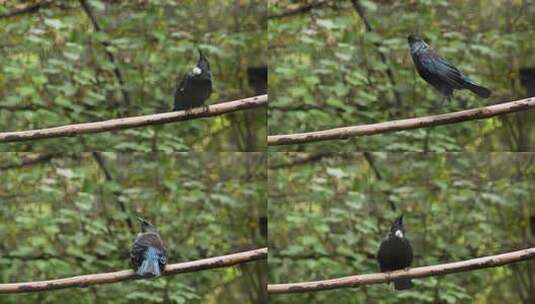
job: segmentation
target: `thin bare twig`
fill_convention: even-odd
[[[386,55],[380,48],[382,45],[379,41],[373,44],[375,44],[377,52],[382,62],[387,66],[386,71],[387,77],[392,86],[392,90],[396,101],[396,108],[399,109],[402,104],[401,94],[399,92],[396,88],[396,83],[392,69],[388,65],[388,61]],[[373,29],[365,13],[365,10],[358,0],[351,0],[352,6],[353,4],[354,9],[362,20],[365,26],[367,32],[373,32]]]
[[[103,157],[100,152],[93,151],[92,154],[97,163],[104,174],[106,181],[113,182],[114,180],[111,174],[106,165]],[[117,190],[118,191],[113,191],[117,203],[122,212],[126,215],[128,214],[127,209],[124,203],[121,199],[121,195],[122,195],[121,191]],[[131,233],[135,235],[134,227],[130,217],[128,215],[125,220],[125,221]]]
[[[117,61],[114,56],[112,52],[107,49],[108,46],[110,46],[110,43],[106,41],[102,41],[101,43],[109,60],[112,64],[114,73],[119,83],[121,92],[123,96],[124,102],[124,109],[121,113],[129,113],[128,110],[131,104],[129,94],[126,88],[126,84],[123,76],[121,71],[118,66]],[[97,32],[103,31],[97,20],[92,8],[87,0],[80,0],[80,3],[84,11],[92,22],[94,30]]]

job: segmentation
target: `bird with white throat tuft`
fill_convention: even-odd
[[[394,222],[391,227],[386,239],[381,242],[378,252],[377,258],[381,272],[386,272],[408,268],[412,262],[413,256],[413,252],[409,240],[405,237],[405,233],[403,223],[403,215],[400,215]],[[407,278],[402,278],[393,280],[394,286],[396,290],[401,290],[408,289],[412,287],[411,279]]]
[[[199,58],[196,65],[187,73],[177,85],[174,96],[174,106],[173,111],[187,110],[204,105],[204,102],[208,99],[212,92],[212,76],[209,63],[202,51],[198,48]]]

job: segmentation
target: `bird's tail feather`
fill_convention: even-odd
[[[413,285],[412,284],[411,279],[397,279],[392,282],[394,282],[394,286],[396,290],[401,290],[408,289],[412,288]]]
[[[153,275],[154,276],[158,276],[162,273],[160,273],[159,263],[157,259],[144,259],[141,265],[139,266],[136,273],[142,276],[149,274]]]
[[[487,98],[491,95],[491,91],[488,89],[475,83],[470,79],[465,79],[465,84],[467,89],[478,95],[478,96],[483,98]]]

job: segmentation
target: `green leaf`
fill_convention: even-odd
[[[48,19],[48,18],[44,20],[45,25],[46,25],[55,29],[59,29],[63,27],[63,23],[58,19]]]

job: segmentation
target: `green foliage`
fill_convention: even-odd
[[[281,18],[271,18],[269,23],[270,61],[270,103],[269,118],[270,134],[287,134],[365,124],[435,114],[433,106],[439,102],[441,96],[417,75],[409,54],[407,35],[414,32],[423,35],[438,52],[475,80],[492,89],[493,95],[488,99],[481,99],[466,91],[457,91],[453,101],[437,110],[442,113],[519,99],[526,96],[526,88],[520,85],[519,68],[535,67],[535,45],[532,38],[535,34],[534,8],[523,1],[456,0],[452,1],[358,1],[364,9],[366,20],[372,25],[372,31],[367,31],[362,19],[349,1],[337,1],[306,12]],[[440,127],[359,138],[351,140],[273,147],[277,151],[354,151],[358,150],[381,151],[532,151],[535,146],[535,135],[530,131],[533,127],[533,114],[521,113],[484,120]],[[274,16],[301,7],[293,1],[280,0],[272,2],[268,13]],[[390,81],[389,72],[395,82]]]
[[[8,18],[0,18],[0,55],[3,59],[0,63],[0,130],[15,131],[147,114],[171,111],[175,85],[197,60],[196,47],[203,47],[209,59],[214,77],[214,92],[207,103],[227,101],[257,95],[247,82],[247,68],[267,62],[265,34],[267,26],[262,21],[266,8],[265,2],[256,0],[238,1],[144,1],[140,3],[90,0],[90,4],[103,31],[95,31],[89,18],[77,1],[72,1],[60,6],[54,5],[45,6],[35,12]],[[67,145],[70,151],[106,150],[137,151],[215,150],[220,151],[259,151],[265,147],[266,109],[256,109],[219,117],[118,132],[21,144],[3,145],[3,151],[23,150],[28,151],[61,151]],[[18,1],[6,1],[7,11],[16,10]],[[121,72],[125,85],[122,87],[116,73]]]
[[[85,153],[75,156],[59,155],[46,162],[2,171],[0,193],[0,281],[4,283],[42,280],[113,271],[129,268],[129,249],[140,228],[135,216],[145,216],[158,227],[169,253],[168,262],[174,263],[221,255],[265,246],[266,238],[260,233],[259,218],[266,215],[266,160],[263,155],[254,153],[240,154],[231,153],[135,154],[103,153],[105,168],[113,179],[106,180],[103,170],[91,154]],[[163,303],[256,303],[263,294],[257,291],[265,269],[264,263],[258,262],[238,267],[204,271],[149,280],[142,280],[95,286],[84,289],[70,289],[32,294],[21,297],[2,297],[1,303],[144,303],[148,302]],[[1,164],[20,164],[34,156],[26,154],[2,153],[0,159]],[[133,231],[129,229],[128,219],[134,223]]]
[[[300,282],[379,272],[375,256],[380,243],[387,234],[393,219],[400,214],[404,214],[406,233],[414,248],[415,258],[412,266],[424,266],[457,261],[524,248],[533,243],[534,237],[530,232],[530,216],[535,214],[532,198],[535,193],[531,181],[535,176],[535,163],[532,155],[507,153],[493,154],[406,154],[376,153],[366,156],[356,153],[324,155],[319,162],[291,164],[303,159],[316,159],[314,154],[300,153],[276,153],[270,161],[272,167],[269,171],[270,182],[269,233],[269,276],[272,283]],[[364,286],[356,289],[341,289],[311,293],[271,296],[272,303],[327,303],[335,299],[338,304],[354,303],[531,303],[531,287],[520,284],[534,279],[534,262],[524,262],[507,266],[414,280],[415,288],[405,292],[396,292],[386,284]]]

